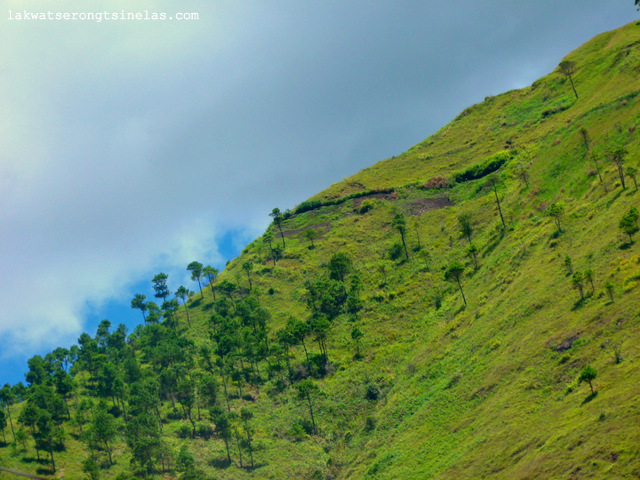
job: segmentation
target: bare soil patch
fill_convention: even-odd
[[[425,198],[413,201],[408,206],[410,215],[422,215],[430,211],[439,209],[454,205],[448,197],[436,197],[434,198]]]

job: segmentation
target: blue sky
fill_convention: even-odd
[[[114,324],[136,322],[140,314],[128,307],[133,294],[149,288],[151,278],[160,271],[170,274],[170,287],[190,282],[185,266],[194,260],[220,267],[266,228],[272,207],[291,208],[323,188],[375,162],[400,153],[443,126],[467,106],[507,90],[526,86],[555,68],[563,56],[597,34],[639,19],[632,1],[611,0],[452,2],[426,1],[191,1],[143,0],[136,3],[120,0],[35,0],[28,2],[29,11],[78,12],[195,12],[198,21],[17,21],[14,14],[24,11],[27,1],[4,0],[0,5],[0,35],[3,62],[0,66],[0,255],[0,382],[21,380],[27,357],[74,343],[83,330],[93,334],[98,321],[107,318]]]

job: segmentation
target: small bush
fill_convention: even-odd
[[[168,412],[167,415],[167,419],[170,420],[181,420],[183,417],[182,413],[177,410],[179,409],[174,408]]]
[[[213,437],[214,433],[214,429],[209,425],[201,423],[196,426],[197,435],[202,438],[206,440],[208,440]]]
[[[365,420],[365,428],[364,426],[365,431],[369,432],[375,430],[377,422],[377,419],[373,416],[367,416]]]
[[[446,178],[442,176],[437,176],[430,179],[419,188],[430,190],[428,189],[438,189],[447,188],[451,186],[450,181]]]
[[[399,259],[403,257],[404,253],[404,251],[403,247],[401,243],[395,243],[389,248],[388,252],[389,258],[394,261]]]
[[[298,214],[302,213],[319,208],[323,205],[321,201],[319,200],[307,200],[309,201],[304,201],[297,206],[294,210],[294,214]]]
[[[273,383],[272,389],[272,393],[274,394],[278,394],[283,392],[286,390],[287,386],[286,382],[280,378],[277,378]]]
[[[191,426],[189,424],[185,423],[181,423],[178,428],[177,427],[176,433],[179,438],[187,438],[191,436],[192,430]]]
[[[358,213],[362,214],[366,213],[374,208],[374,201],[370,199],[368,199],[363,202],[358,211]]]
[[[444,296],[442,291],[436,290],[437,291],[433,294],[432,301],[434,306],[436,310],[440,309]]]
[[[515,152],[503,150],[497,153],[480,163],[473,165],[462,171],[453,174],[453,180],[458,183],[466,182],[484,177],[487,175],[496,171],[510,159],[515,155]]]
[[[371,401],[375,401],[379,399],[381,393],[380,389],[378,385],[374,383],[368,383],[366,387],[365,396],[366,399]]]
[[[378,291],[377,292],[376,291],[372,297],[372,298],[374,301],[381,302],[385,301],[386,297],[384,293],[385,292]]]
[[[300,419],[299,424],[307,435],[310,435],[314,433],[314,426],[310,420],[306,419]]]
[[[310,373],[309,370],[306,365],[302,364],[298,364],[292,368],[292,379],[295,381],[301,380],[305,378],[309,377]]]

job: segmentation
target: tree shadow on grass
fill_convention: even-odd
[[[213,458],[209,461],[209,465],[210,465],[218,469],[223,469],[227,468],[232,465],[231,464],[226,457],[221,457],[217,458]]]
[[[502,232],[490,243],[489,243],[485,246],[485,250],[483,256],[487,256],[488,255],[500,244],[503,239],[505,235],[504,229],[500,231]]]
[[[635,242],[629,241],[630,242],[625,242],[621,244],[618,248],[621,250],[626,250],[630,249]]]
[[[624,191],[622,190],[617,190],[617,192],[608,200],[606,204],[606,208],[608,208],[621,196]]]
[[[582,401],[582,405],[584,405],[590,402],[598,396],[598,391],[595,391],[595,392],[589,395]]]
[[[583,307],[585,303],[586,299],[585,298],[581,298],[577,301],[576,301],[572,307],[572,311],[574,311]]]
[[[207,311],[211,310],[213,308],[214,304],[215,303],[211,302],[206,304],[202,307],[202,310]]]
[[[455,310],[451,316],[451,319],[455,318],[457,315],[463,312],[467,309],[467,305],[463,303],[456,311]]]
[[[35,457],[30,457],[32,456],[26,456],[22,457],[21,462],[28,464],[35,463],[37,463],[41,465],[48,465],[49,461],[43,458],[38,459]]]

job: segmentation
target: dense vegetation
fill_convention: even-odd
[[[94,335],[83,334],[74,346],[30,359],[25,383],[0,389],[1,467],[19,471],[70,478],[306,478],[637,478],[640,474],[637,398],[640,320],[640,250],[636,243],[640,197],[637,186],[640,114],[640,25],[633,24],[597,37],[569,55],[555,71],[524,89],[505,93],[468,108],[446,127],[400,156],[380,162],[314,196],[292,211],[271,210],[272,225],[221,272],[195,261],[188,265],[197,294],[184,285],[170,293],[165,273],[152,278],[155,302],[136,294],[131,307],[141,311],[143,323],[132,332],[104,320]]]

